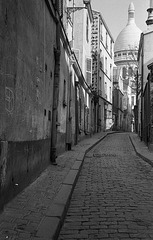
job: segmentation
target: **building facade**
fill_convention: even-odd
[[[123,75],[122,71],[123,71],[122,67],[114,67],[113,70],[113,118],[114,122],[113,126],[113,130],[123,130],[123,119],[124,115],[123,106],[123,99],[124,95],[123,86],[123,80],[122,75]]]
[[[100,12],[94,11],[93,12],[94,19],[92,27],[92,63],[93,61],[92,67],[93,71],[92,76],[92,90],[97,97],[93,99],[94,109],[94,116],[93,120],[95,128],[94,131],[97,132],[103,130],[107,130],[111,128],[113,124],[112,115],[112,101],[113,79],[113,71],[114,59],[113,61],[114,54],[113,56],[114,41],[112,36]]]
[[[0,12],[1,30],[0,49],[1,47],[1,70],[0,68],[1,81],[0,96],[1,100],[0,113],[0,136],[1,140],[0,171],[0,193],[2,197],[0,199],[0,206],[11,197],[12,197],[37,176],[50,162],[52,126],[53,106],[53,95],[54,81],[56,74],[57,63],[53,55],[58,55],[58,48],[56,39],[57,23],[56,11],[51,1],[11,1],[8,0],[0,2],[0,7],[2,11]]]
[[[151,0],[150,2],[150,6],[147,11],[148,11],[148,18],[146,22],[148,29],[142,33],[139,46],[138,59],[139,66],[138,71],[138,98],[137,102],[138,112],[138,133],[142,141],[143,140],[152,150],[152,121],[151,117],[152,101],[152,77],[151,79],[152,73],[153,51],[153,43],[152,45],[153,37],[153,19],[152,15],[153,11],[153,1]]]
[[[0,159],[0,193],[2,197],[0,199],[0,208],[39,175],[50,163],[56,164],[56,156],[67,150],[71,150],[72,146],[83,138],[91,136],[93,133],[108,129],[112,126],[112,84],[113,46],[113,39],[100,13],[96,13],[94,22],[94,16],[91,6],[90,0],[52,0],[28,1],[21,0],[13,1],[7,0],[0,2],[1,37],[0,42],[1,55],[0,62],[1,87],[0,94],[1,101],[0,110],[0,144],[1,148]],[[93,28],[98,26],[98,32],[96,28],[99,41],[96,47],[98,54],[96,71],[99,71],[95,80],[93,77],[93,47]]]
[[[92,130],[91,117],[92,113],[91,108],[91,103],[92,93],[90,88],[91,84],[92,70],[91,45],[91,27],[93,18],[90,1],[83,1],[81,0],[77,1],[66,1],[66,20],[65,29],[67,33],[68,39],[71,46],[71,49],[75,56],[73,60],[73,67],[75,70],[73,77],[75,84],[75,125],[76,123],[75,130],[76,128],[75,137],[75,143],[80,140],[87,135],[91,135],[90,134]]]

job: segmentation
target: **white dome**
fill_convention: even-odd
[[[136,25],[135,22],[134,14],[135,12],[133,3],[132,2],[129,6],[128,13],[128,22],[126,26],[120,33],[117,38],[115,42],[114,48],[114,52],[122,51],[127,50],[138,48],[140,39],[141,31]]]
[[[115,42],[114,49],[115,52],[125,50],[133,49],[137,47],[138,49],[140,39],[141,31],[136,25],[134,22],[133,24],[127,25],[120,33],[117,38]]]

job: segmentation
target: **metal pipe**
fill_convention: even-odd
[[[56,10],[57,17],[56,28],[56,48],[54,48],[55,65],[54,70],[54,74],[53,93],[53,102],[52,115],[52,119],[51,138],[51,145],[50,160],[52,164],[56,164],[56,159],[57,155],[56,151],[57,139],[57,127],[58,109],[59,91],[60,73],[60,24],[59,20],[60,21],[58,13],[59,0],[57,1],[56,2]]]

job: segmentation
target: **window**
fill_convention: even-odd
[[[99,90],[102,91],[102,81],[100,76],[99,81]]]
[[[105,57],[105,72],[107,75],[107,57]]]
[[[112,40],[110,38],[110,53],[112,57],[112,48],[113,44],[112,46]]]
[[[51,111],[49,109],[48,114],[48,121],[51,121]]]
[[[132,96],[131,103],[133,107],[134,105],[134,96]]]
[[[108,33],[106,31],[106,49],[108,49]]]
[[[133,71],[132,67],[129,67],[128,72],[129,76],[132,76],[133,75]]]
[[[66,80],[64,78],[63,89],[63,107],[66,107],[67,106],[66,101]]]
[[[86,58],[86,82],[90,85],[91,84],[92,72],[92,62],[91,58]]]
[[[136,67],[135,66],[134,71],[135,77],[137,74],[138,68]]]
[[[112,64],[110,64],[110,77],[111,79],[112,69]]]
[[[100,28],[100,41],[103,41],[103,35],[102,28],[103,26],[101,21]]]
[[[107,100],[107,82],[105,82],[105,97]]]
[[[126,76],[126,67],[123,67],[122,74],[122,76],[125,80]]]
[[[89,22],[88,17],[87,15],[86,26],[86,41],[89,42]]]
[[[109,89],[110,93],[109,91],[109,97],[110,99],[109,100],[111,101],[112,92],[111,91],[111,86]]]

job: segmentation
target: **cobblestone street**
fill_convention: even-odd
[[[108,136],[96,146],[86,155],[80,175],[72,196],[70,205],[62,228],[59,235],[58,240],[91,239],[111,239],[115,240],[120,239],[153,239],[153,167],[137,156],[132,145],[129,137],[127,133],[123,133],[121,134],[114,134]]]

